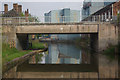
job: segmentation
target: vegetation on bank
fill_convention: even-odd
[[[39,42],[39,40],[32,40],[31,43],[32,45],[28,48],[31,49],[42,49],[46,48],[46,44],[44,43]]]
[[[5,72],[9,69],[14,65],[16,64],[16,60],[18,62],[20,62],[26,58],[30,57],[29,56],[30,55],[34,55],[34,53],[32,53],[32,50],[23,50],[25,51],[21,50],[17,50],[16,48],[10,48],[10,45],[6,43],[2,43],[2,68],[3,66],[2,70],[3,74]],[[33,47],[31,48],[36,49],[44,49],[45,47],[43,43],[40,43],[36,41],[31,42],[33,43]],[[40,58],[44,55],[40,54],[39,59],[42,59]],[[9,66],[6,66],[6,64],[7,64],[10,63]],[[40,50],[37,52],[36,50],[37,54]],[[28,57],[24,57],[27,55]],[[37,60],[38,62],[38,58],[36,58]]]
[[[28,17],[29,22],[39,22],[39,21],[38,17],[34,16],[30,14],[29,15],[29,19]]]
[[[3,42],[2,45],[2,62],[5,63],[10,61],[16,58],[24,56],[24,55],[29,53],[29,51],[30,53],[32,49],[34,50],[35,49],[42,49],[46,48],[46,44],[38,42],[40,41],[38,40],[32,40],[32,46],[29,47],[29,49],[31,49],[31,50],[27,50],[22,51],[21,49],[21,51],[16,49],[17,48],[10,48],[10,45],[6,43]]]
[[[15,48],[10,48],[10,45],[6,43],[2,43],[2,60],[3,64],[4,64],[14,59],[22,56],[29,53],[30,51],[31,50],[24,51],[20,51]]]
[[[107,56],[109,60],[114,60],[115,58],[116,55],[117,57],[118,49],[119,51],[118,46],[113,46],[112,44],[109,48],[104,51],[103,50],[103,54]]]

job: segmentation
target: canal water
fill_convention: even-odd
[[[101,53],[91,53],[90,49],[88,48],[87,50],[85,47],[85,49],[75,44],[61,43],[48,43],[48,51],[39,53],[37,54],[32,56],[21,64],[18,65],[13,68],[6,73],[4,77],[11,78],[11,77],[14,78],[117,78],[118,76],[118,62],[116,56],[117,55],[109,55]]]
[[[48,43],[48,50],[49,51],[40,53],[37,55],[35,56],[39,58],[38,61],[34,61],[33,58],[31,58],[29,63],[32,64],[90,64],[90,55],[89,50],[85,52],[83,56],[82,51],[80,47],[78,47],[74,44],[59,43]],[[86,57],[86,60],[85,60],[81,58]],[[40,58],[38,57],[43,56]]]

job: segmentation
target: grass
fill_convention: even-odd
[[[11,48],[9,47],[10,45],[6,43],[2,43],[2,62],[5,63],[10,61],[14,59],[22,56],[29,53],[31,50],[24,51],[20,51],[15,48]],[[33,40],[32,43],[32,47],[30,48],[35,49],[44,49],[45,48],[44,43],[41,43],[37,40]]]
[[[10,61],[14,59],[22,56],[26,54],[29,54],[27,53],[31,51],[30,50],[26,51],[20,51],[15,48],[11,48],[10,49],[9,44],[5,43],[2,43],[2,60],[3,64]]]
[[[39,40],[32,40],[31,43],[32,41],[32,46],[28,48],[33,49],[44,49],[45,47],[45,43],[40,43]]]

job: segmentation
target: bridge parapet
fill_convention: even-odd
[[[98,31],[98,25],[96,24],[90,24],[92,25],[86,24],[49,24],[51,25],[47,24],[42,24],[40,25],[25,25],[17,26],[16,29],[16,33],[29,33],[27,34],[32,33],[80,33],[78,34],[83,33],[97,33]]]

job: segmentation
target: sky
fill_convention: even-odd
[[[2,2],[2,9],[0,9],[0,12],[2,10],[3,12],[4,8],[4,4],[7,3],[8,5],[9,10],[13,8],[13,3],[17,3],[21,5],[22,5],[23,9],[23,13],[26,9],[29,9],[30,14],[33,14],[31,15],[36,16],[40,18],[44,18],[44,13],[47,13],[52,10],[57,10],[65,8],[69,8],[73,10],[80,10],[80,19],[81,17],[81,11],[82,13],[81,9],[83,5],[83,1],[85,0],[1,0],[0,2],[0,6]],[[96,1],[100,2],[101,1],[105,1],[103,0],[91,0],[95,2]],[[107,1],[115,1],[113,0],[104,0]],[[87,0],[85,1],[90,1],[88,0]]]
[[[70,8],[72,10],[80,10],[80,16],[81,14],[81,9],[83,5],[83,2],[16,2],[19,4],[22,5],[23,11],[23,12],[27,9],[29,9],[30,14],[33,14],[31,15],[36,16],[40,18],[44,18],[44,13],[47,13],[52,10],[59,10],[65,8]],[[13,8],[13,3],[17,3],[15,2],[6,2],[2,2],[2,12],[4,9],[4,4],[8,3],[6,4],[8,4],[9,11],[10,10]]]
[[[1,2],[82,2],[84,0],[1,0]]]

